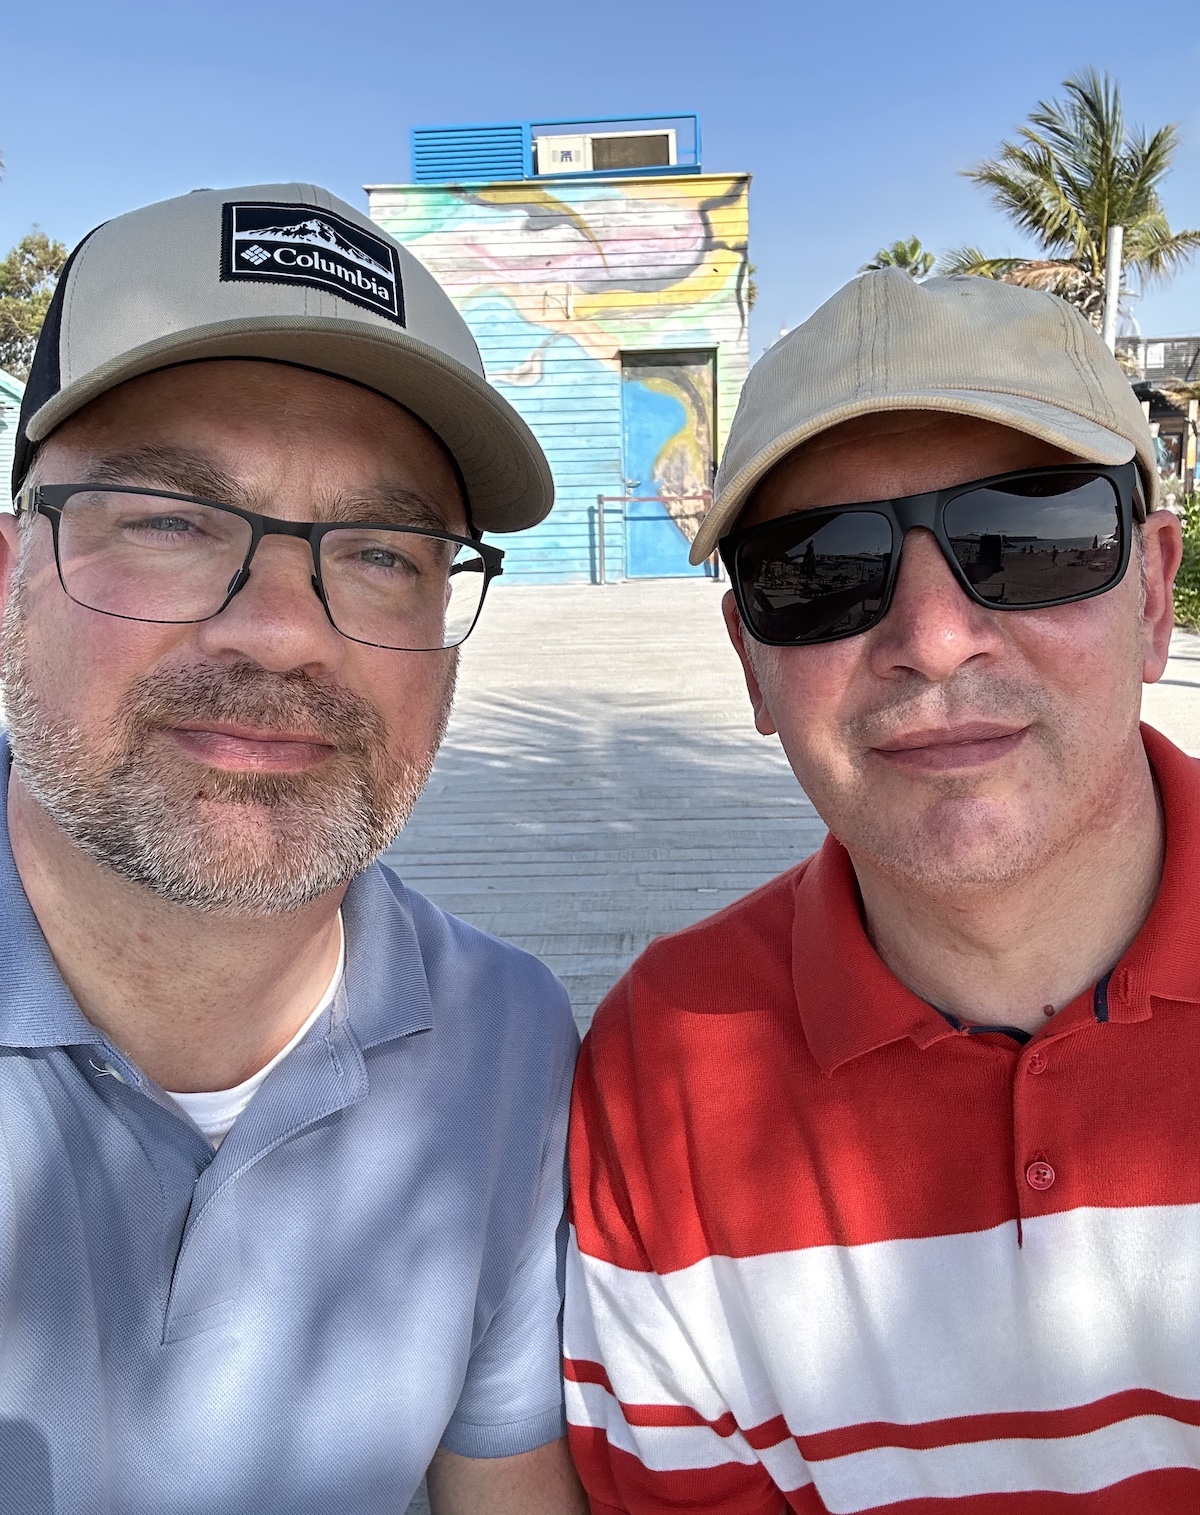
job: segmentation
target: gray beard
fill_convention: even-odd
[[[104,749],[48,709],[38,690],[26,637],[22,587],[19,573],[5,613],[0,664],[14,771],[35,801],[77,847],[128,881],[145,886],[165,901],[206,911],[263,917],[296,909],[347,883],[381,854],[407,820],[429,776],[451,707],[456,663],[450,663],[436,732],[427,752],[389,753],[384,722],[372,704],[344,690],[319,685],[302,673],[273,674],[252,663],[195,666],[154,672],[125,692]],[[178,722],[208,719],[317,733],[335,746],[336,754],[314,771],[298,773],[230,773],[191,762],[157,732]]]

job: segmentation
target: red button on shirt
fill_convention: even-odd
[[[1055,1171],[1049,1163],[1040,1160],[1030,1163],[1025,1172],[1026,1181],[1033,1189],[1041,1191],[1048,1190],[1055,1182]]]
[[[1044,1072],[1048,1064],[1048,1059],[1044,1051],[1039,1049],[1031,1053],[1026,1064],[1027,1073],[1036,1075]]]

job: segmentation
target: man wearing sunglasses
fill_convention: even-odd
[[[558,1329],[567,1099],[576,1039],[562,987],[535,960],[446,916],[373,861],[406,820],[427,777],[450,710],[457,656],[504,557],[479,532],[520,530],[546,516],[553,488],[537,442],[485,377],[466,325],[422,266],[358,212],[312,185],[275,185],[184,196],[113,219],[85,238],[63,273],[33,363],[16,451],[14,516],[0,518],[6,809],[0,864],[4,933],[0,1004],[0,1506],[7,1515],[184,1515],[391,1515],[406,1508],[427,1466],[431,1505],[442,1515],[563,1515],[582,1504],[564,1438]]]
[[[894,270],[857,279],[762,359],[747,382],[695,558],[719,546],[733,586],[724,607],[761,733],[775,733],[831,834],[816,856],[708,921],[651,947],[601,1007],[580,1059],[571,1142],[574,1233],[569,1254],[565,1340],[572,1446],[595,1511],[772,1514],[782,1511],[1164,1512],[1200,1507],[1200,965],[1194,921],[1200,853],[1200,778],[1195,763],[1138,721],[1141,686],[1166,666],[1180,527],[1157,503],[1153,441],[1127,380],[1090,326],[1058,298],[977,279],[914,281]]]

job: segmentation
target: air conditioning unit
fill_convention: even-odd
[[[586,134],[539,136],[535,139],[536,153],[535,172],[540,175],[561,175],[570,173],[628,171],[640,168],[673,166],[676,162],[676,132],[672,129],[601,132]]]
[[[562,174],[592,171],[591,138],[585,135],[564,135],[560,136],[543,136],[536,138],[537,158],[535,171],[539,174]]]

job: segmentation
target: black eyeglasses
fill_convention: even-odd
[[[931,531],[962,590],[976,604],[998,610],[1030,610],[1064,605],[1105,592],[1121,580],[1129,562],[1137,471],[1133,461],[1117,466],[1057,465],[1008,473],[941,490],[897,499],[808,509],[731,533],[719,544],[744,624],[757,641],[785,647],[828,642],[863,633],[883,620],[891,604],[905,533],[918,526]]]
[[[313,559],[312,585],[332,625],[349,640],[393,650],[432,651],[459,645],[475,626],[489,582],[502,573],[502,550],[444,531],[362,522],[299,522],[275,518],[194,497],[133,486],[36,485],[17,496],[16,514],[42,514],[51,521],[58,576],[65,593],[79,605],[119,618],[154,623],[189,623],[207,620],[220,613],[249,580],[252,559],[264,536],[277,535],[307,539]]]

